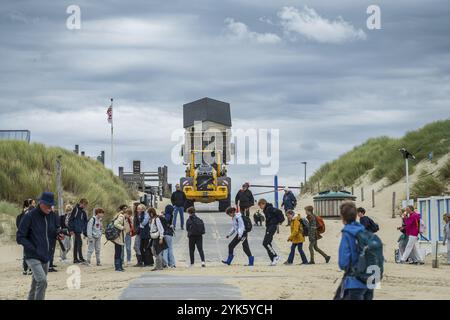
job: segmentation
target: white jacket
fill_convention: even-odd
[[[245,227],[243,219],[241,213],[236,213],[232,220],[232,227],[228,235],[229,236],[233,235],[236,231],[240,239],[242,237],[245,231]]]

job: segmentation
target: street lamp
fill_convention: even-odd
[[[304,188],[306,188],[306,179],[307,181],[306,170],[307,162],[305,161],[300,163],[304,164]]]
[[[406,179],[406,194],[408,205],[409,205],[410,196],[409,183],[409,159],[415,160],[416,159],[414,155],[404,148],[399,149],[399,150],[402,154],[405,160]]]

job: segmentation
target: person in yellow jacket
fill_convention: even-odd
[[[302,260],[302,264],[308,264],[306,256],[303,250],[303,244],[305,240],[303,233],[303,227],[300,214],[296,215],[293,210],[288,210],[286,213],[288,220],[290,224],[291,233],[287,241],[292,242],[291,249],[290,253],[287,260],[284,264],[287,265],[292,265],[294,260],[295,251],[297,248]]]
[[[119,237],[112,241],[114,243],[115,249],[114,259],[115,271],[124,271],[123,266],[123,257],[122,253],[124,248],[124,237],[126,233],[130,232],[129,228],[129,224],[126,223],[125,218],[125,211],[129,208],[125,205],[121,205],[118,210],[119,212],[115,215],[114,220],[114,225],[119,231],[120,229]]]

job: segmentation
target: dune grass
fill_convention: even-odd
[[[76,201],[81,198],[87,198],[90,203],[90,209],[96,206],[103,207],[111,215],[119,205],[134,197],[119,178],[97,161],[84,157],[79,156],[67,150],[56,147],[47,147],[41,144],[30,144],[20,141],[0,141],[0,199],[20,205],[25,198],[37,198],[41,192],[46,190],[56,193],[56,162],[57,156],[62,155],[62,179],[64,194]]]
[[[337,159],[322,166],[312,175],[308,181],[308,185],[315,186],[319,181],[322,190],[328,189],[348,187],[354,185],[357,179],[366,173],[371,170],[370,178],[373,183],[385,177],[390,184],[400,180],[404,175],[404,161],[398,149],[404,147],[416,156],[416,161],[410,161],[410,173],[414,172],[415,165],[421,161],[427,158],[429,153],[433,151],[433,161],[450,152],[450,119],[434,122],[416,131],[408,132],[404,137],[397,139],[386,137],[373,138],[368,140],[363,144],[346,153]],[[448,174],[450,163],[446,170],[443,174]]]

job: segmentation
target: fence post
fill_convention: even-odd
[[[395,218],[395,209],[396,197],[396,193],[394,190],[392,197],[392,218]]]
[[[61,161],[62,155],[58,155],[56,161],[56,167],[57,187],[58,207],[58,211],[59,215],[63,215],[64,214],[64,210],[63,205],[64,207],[63,196],[62,177],[62,170]]]
[[[364,199],[364,189],[365,188],[361,187],[361,200],[363,203]]]
[[[278,208],[278,177],[276,174],[274,177],[274,193],[275,207]]]
[[[351,190],[351,194],[354,195],[354,188],[352,185]]]
[[[375,192],[373,188],[372,190],[372,208],[376,207],[375,206]]]

